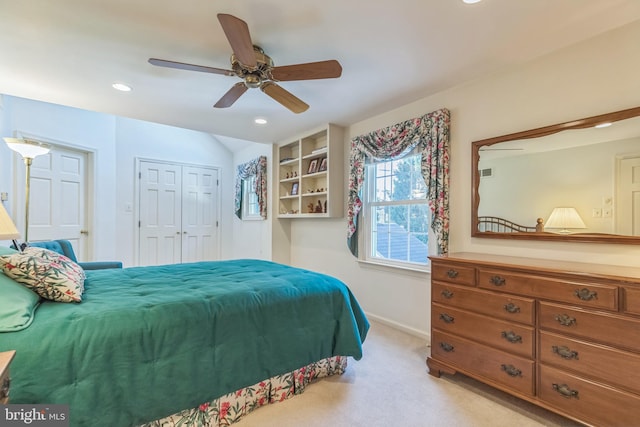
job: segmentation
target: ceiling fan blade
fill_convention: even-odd
[[[229,70],[205,66],[196,65],[172,61],[164,60],[155,58],[151,58],[147,61],[152,65],[170,68],[203,72],[208,73],[218,74],[230,76],[234,76],[235,74],[233,71]]]
[[[341,76],[342,68],[339,62],[335,60],[326,60],[328,61],[323,61],[275,67],[271,70],[271,74],[274,80],[279,81],[285,81],[304,80],[317,79],[336,78]]]
[[[263,92],[296,114],[301,113],[307,110],[310,106],[280,86],[272,82],[265,82],[260,87]]]
[[[216,108],[226,108],[232,106],[238,98],[244,94],[248,89],[244,82],[238,82],[227,91],[214,106]]]
[[[246,22],[234,16],[227,14],[218,14],[218,19],[236,57],[241,64],[250,67],[256,67],[257,65],[253,45],[247,23]]]

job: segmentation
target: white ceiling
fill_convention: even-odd
[[[640,0],[486,0],[470,6],[459,0],[182,0],[0,0],[0,93],[214,133],[231,146],[241,141],[276,142],[327,123],[347,125],[411,102],[447,88],[520,63],[640,19]],[[213,105],[239,78],[156,67],[147,62],[149,57],[229,69],[230,47],[215,15],[226,12],[247,21],[254,44],[260,45],[273,59],[276,66],[333,59],[340,61],[344,71],[339,79],[284,82],[280,85],[310,105],[309,111],[295,115],[257,89],[247,91],[230,109],[213,109]],[[111,89],[113,82],[125,82],[134,88],[128,94]],[[266,117],[270,123],[261,127],[252,123],[256,116]]]

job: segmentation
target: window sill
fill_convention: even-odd
[[[375,262],[370,260],[358,259],[358,263],[359,263],[368,268],[371,268],[389,271],[400,272],[404,274],[408,274],[420,277],[423,277],[430,274],[430,266],[425,266],[424,268],[405,266],[382,263]]]

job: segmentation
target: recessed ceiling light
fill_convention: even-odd
[[[265,118],[259,117],[257,118],[255,118],[254,121],[257,124],[262,125],[267,124],[267,120]]]
[[[125,84],[121,83],[113,83],[112,86],[115,89],[120,91],[127,92],[131,91],[132,89],[131,87]]]
[[[610,122],[606,122],[608,123],[603,123],[596,125],[595,124],[595,128],[603,128],[611,126],[613,124]]]
[[[472,4],[480,2],[482,0],[463,0],[464,3],[468,4]]]

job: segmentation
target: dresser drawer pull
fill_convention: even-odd
[[[452,279],[456,278],[458,276],[459,272],[453,269],[449,269],[447,272],[447,276]]]
[[[559,384],[553,383],[552,386],[554,390],[564,397],[569,398],[576,397],[574,398],[579,399],[577,390],[573,390],[566,384]]]
[[[519,313],[520,311],[520,310],[519,306],[518,306],[513,303],[509,303],[505,305],[504,306],[504,310],[512,314]]]
[[[518,335],[512,331],[502,331],[501,336],[511,343],[522,343],[522,337]]]
[[[568,347],[564,346],[552,346],[552,352],[567,360],[573,359],[578,360],[578,352],[569,349]]]
[[[561,326],[573,326],[577,324],[577,323],[576,319],[572,317],[565,314],[561,314],[563,315],[557,315],[555,316],[555,320],[559,322]]]
[[[453,323],[455,318],[445,313],[441,313],[439,317],[441,320],[448,324]]]
[[[514,366],[510,364],[508,365],[502,364],[501,367],[502,371],[506,372],[509,376],[514,377],[518,377],[518,376],[522,377],[522,371],[518,369]]]
[[[441,294],[442,296],[447,299],[451,299],[453,297],[454,293],[447,289],[446,289],[441,292]]]
[[[589,301],[595,299],[597,299],[597,292],[593,291],[591,291],[586,288],[582,288],[584,289],[576,290],[574,293],[578,298],[585,301]]]
[[[501,286],[505,285],[506,281],[506,279],[496,275],[496,276],[491,277],[489,280],[490,283],[496,286]]]
[[[9,396],[10,382],[10,378],[6,377],[8,378],[5,378],[0,387],[0,400],[7,398]]]
[[[446,342],[442,342],[441,341],[440,346],[445,352],[453,352],[454,350],[454,346]]]

